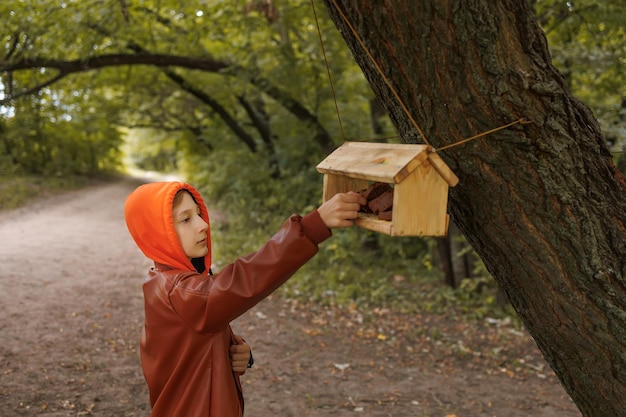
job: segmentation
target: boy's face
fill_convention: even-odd
[[[173,217],[175,229],[184,251],[188,258],[198,258],[203,257],[208,253],[207,240],[207,236],[208,224],[200,217],[200,209],[188,192],[183,192],[182,198],[178,204],[173,208]]]

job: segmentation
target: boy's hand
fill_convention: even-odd
[[[250,360],[250,354],[251,350],[249,345],[244,341],[242,337],[236,335],[234,336],[236,343],[230,346],[230,352],[231,366],[234,372],[243,375],[247,368],[248,364]]]
[[[329,229],[336,228],[349,227],[353,225],[353,220],[357,218],[360,206],[367,203],[365,198],[356,192],[351,191],[349,192],[335,194],[332,198],[325,202],[317,209],[323,222]]]

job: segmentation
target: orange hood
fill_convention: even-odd
[[[179,190],[184,189],[190,192],[200,209],[201,217],[209,224],[208,211],[201,196],[197,190],[189,184],[178,182],[156,182],[142,185],[130,194],[127,199],[124,208],[125,219],[128,229],[136,244],[147,257],[155,262],[183,270],[196,270],[191,261],[185,254],[175,230],[172,211],[174,197]],[[205,269],[204,273],[207,273],[211,265],[211,249],[210,226],[207,232],[207,240],[208,252],[204,259]]]

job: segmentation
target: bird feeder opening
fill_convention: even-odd
[[[369,143],[363,142],[346,142],[317,165],[317,171],[324,174],[323,198],[325,202],[338,192],[356,191],[365,196],[368,204],[362,207],[355,224],[360,227],[393,236],[446,236],[450,217],[447,213],[448,189],[458,183],[458,178],[438,155],[427,145]]]

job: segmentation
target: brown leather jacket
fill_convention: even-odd
[[[208,214],[201,197],[195,189],[187,184],[174,182],[145,184],[130,195],[125,206],[125,215],[129,231],[144,254],[155,261],[143,285],[145,305],[145,322],[140,347],[142,366],[149,389],[153,417],[242,417],[244,405],[239,376],[232,371],[228,349],[233,342],[233,334],[229,323],[246,312],[286,281],[318,251],[318,244],[331,236],[316,210],[304,217],[292,215],[274,236],[256,252],[240,258],[215,275],[208,275],[206,271],[199,273],[185,256],[176,236],[171,213],[173,198],[177,191],[184,188],[191,192],[201,209],[201,215],[208,223]],[[211,250],[204,259],[205,265],[210,265]]]

